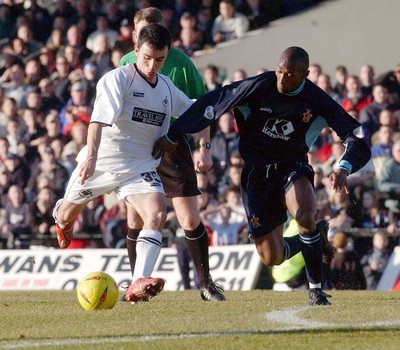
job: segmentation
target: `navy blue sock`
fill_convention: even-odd
[[[288,237],[284,237],[284,246],[283,257],[283,261],[289,259],[298,253],[301,252],[302,244],[301,240],[300,239],[300,235],[296,235],[294,236]]]
[[[322,248],[320,240],[320,232],[317,228],[314,232],[308,235],[300,235],[300,240],[302,243],[301,251],[305,262],[307,278],[310,285],[317,285],[321,283],[322,279]]]

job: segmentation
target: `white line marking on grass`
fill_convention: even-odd
[[[34,340],[14,341],[7,344],[0,344],[0,349],[13,349],[44,348],[46,347],[55,348],[63,346],[75,346],[103,344],[118,344],[136,342],[148,342],[160,340],[169,340],[199,338],[205,338],[234,335],[242,335],[271,334],[292,331],[328,328],[350,328],[354,329],[374,327],[381,327],[400,326],[400,321],[380,321],[357,324],[340,324],[314,321],[301,317],[300,313],[314,307],[301,307],[284,309],[267,313],[264,317],[271,322],[289,325],[272,329],[258,330],[249,330],[227,331],[203,333],[190,333],[166,335],[140,336],[104,337],[106,338],[78,338],[72,339]]]
[[[344,328],[342,327],[351,328],[357,328],[380,327],[396,326],[400,325],[400,321],[380,321],[363,323],[351,324],[344,324],[330,323],[308,320],[310,319],[302,318],[299,314],[302,312],[311,308],[316,308],[311,306],[306,307],[302,307],[286,309],[270,312],[265,315],[266,319],[275,323],[288,324],[292,325],[292,327],[285,327],[284,330],[299,330],[306,329],[329,328]]]

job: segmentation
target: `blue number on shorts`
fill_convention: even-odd
[[[142,178],[143,176],[144,181],[149,182],[155,182],[160,184],[161,182],[161,180],[157,172],[153,171],[149,172],[141,173]]]

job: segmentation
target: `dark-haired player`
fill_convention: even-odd
[[[209,269],[208,234],[200,219],[199,211],[197,205],[197,197],[200,193],[197,187],[197,181],[195,171],[207,172],[212,165],[210,146],[210,139],[209,130],[206,129],[199,134],[200,159],[197,164],[193,164],[190,147],[185,135],[181,135],[180,144],[175,155],[169,160],[163,159],[157,170],[162,180],[167,197],[171,198],[179,223],[185,232],[186,242],[199,278],[201,298],[206,301],[225,301],[222,288],[212,281]],[[172,47],[160,72],[170,78],[179,89],[192,99],[196,99],[205,94],[202,78],[188,56]],[[133,39],[135,43],[138,35],[143,27],[149,24],[157,23],[161,24],[163,20],[161,11],[154,7],[149,7],[138,11],[134,17],[134,26]],[[143,224],[138,216],[129,215],[127,241],[128,252],[132,273],[134,273],[136,260],[136,247],[137,237]],[[120,65],[135,63],[137,59],[136,52],[132,51],[122,57]],[[128,207],[128,211],[134,211]]]

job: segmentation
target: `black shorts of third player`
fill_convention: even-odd
[[[181,136],[178,141],[178,145],[171,159],[168,161],[163,157],[157,170],[161,178],[166,195],[168,198],[197,196],[201,193],[198,188],[196,175],[189,143],[185,136]]]
[[[293,185],[295,181],[306,175],[313,186],[314,171],[311,166],[305,161],[296,161],[263,165],[245,165],[242,172],[241,181],[243,201],[248,219],[249,229],[253,239],[258,238],[270,233],[278,226],[285,223],[287,219],[287,209],[285,203],[285,195]]]

